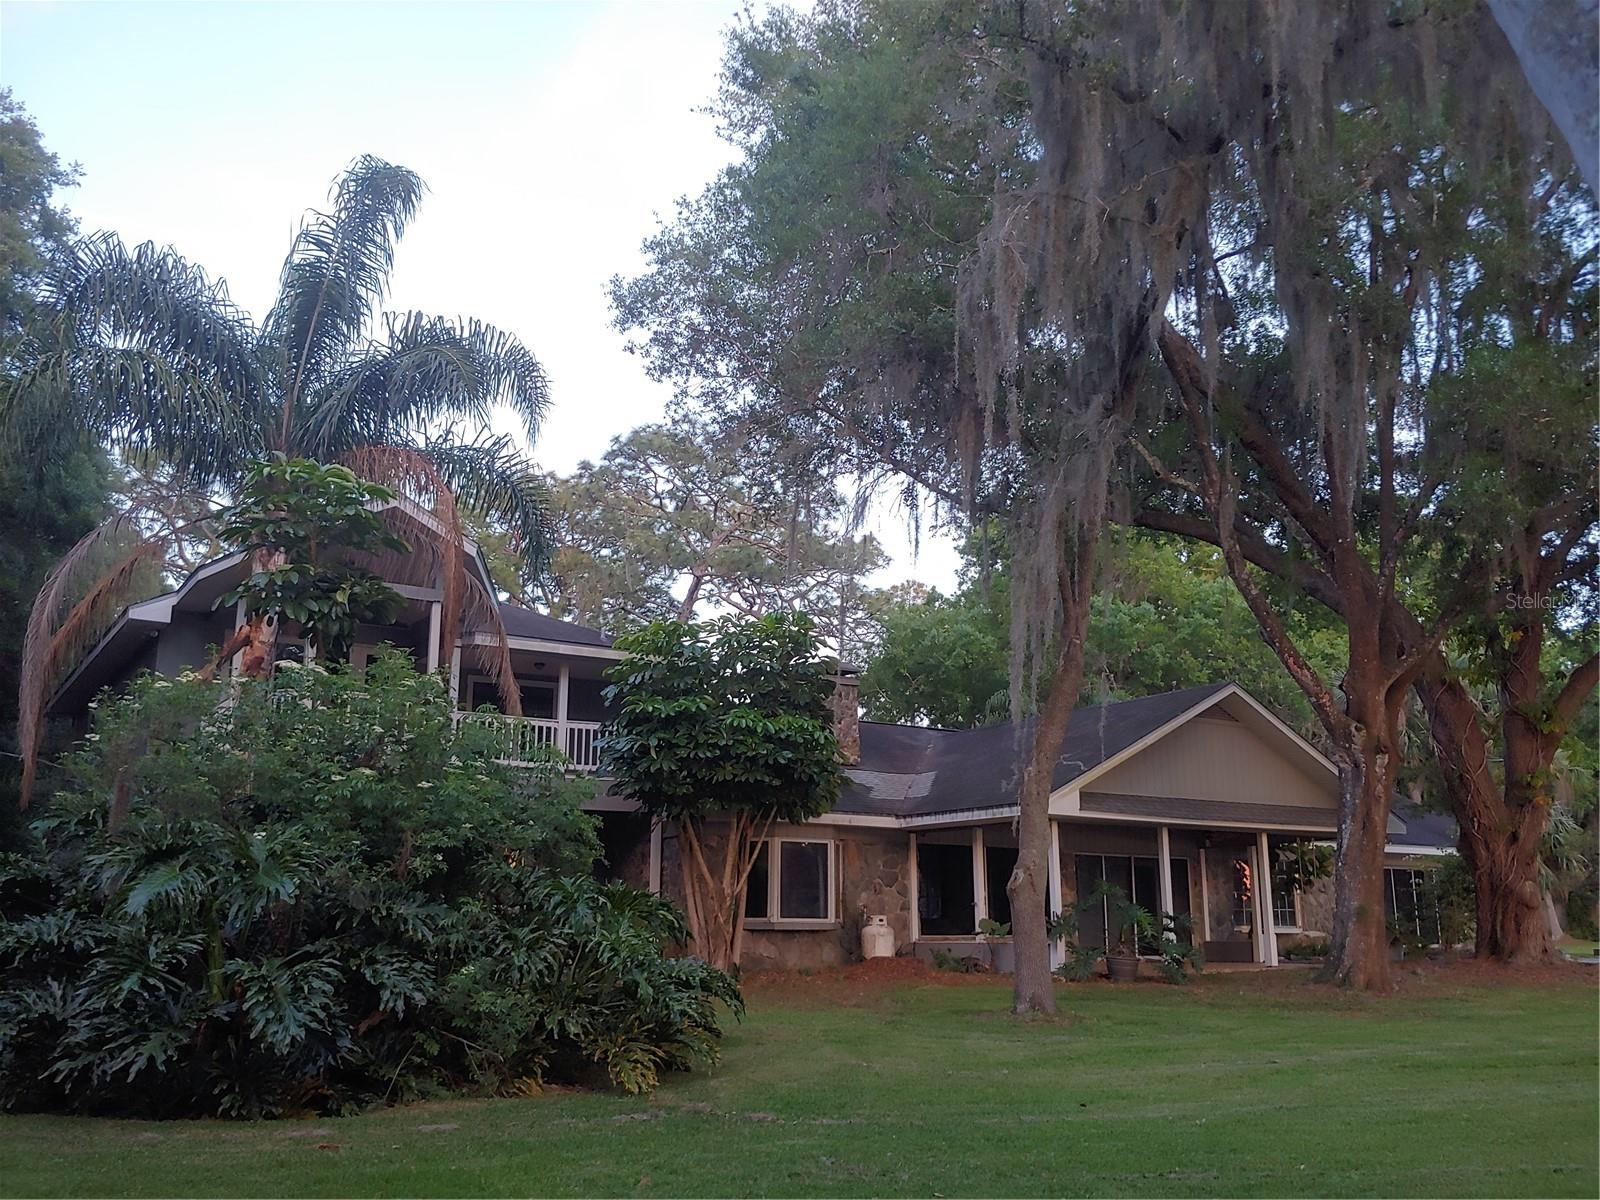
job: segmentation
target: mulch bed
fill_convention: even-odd
[[[881,998],[886,991],[909,984],[953,987],[1008,985],[1009,978],[989,972],[968,973],[937,969],[921,959],[905,956],[869,960],[839,967],[814,970],[761,970],[745,974],[740,984],[747,997],[776,999],[798,1003],[865,1004]],[[1531,965],[1510,966],[1467,958],[1456,960],[1422,960],[1392,964],[1396,990],[1442,986],[1510,986],[1519,987],[1594,986],[1600,981],[1600,968],[1563,960]],[[1288,971],[1205,973],[1198,978],[1214,987],[1304,993],[1321,988],[1313,984],[1308,971]],[[1072,989],[1091,987],[1165,986],[1151,975],[1135,984],[1112,984],[1104,978],[1068,985]]]
[[[1409,977],[1426,979],[1432,982],[1471,985],[1534,987],[1565,986],[1594,986],[1600,979],[1600,971],[1595,966],[1557,959],[1543,963],[1522,965],[1508,965],[1492,961],[1466,958],[1455,960],[1405,962],[1394,965],[1397,980]]]

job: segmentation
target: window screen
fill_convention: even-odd
[[[786,919],[827,919],[829,915],[829,884],[830,844],[826,842],[800,842],[786,841],[780,843],[779,900],[779,917]]]
[[[748,877],[746,890],[744,914],[747,918],[766,919],[769,915],[769,881],[770,843],[762,843],[756,859]]]
[[[1273,898],[1273,921],[1275,928],[1294,928],[1298,926],[1298,915],[1295,902],[1295,889],[1280,878],[1274,877],[1272,884]]]

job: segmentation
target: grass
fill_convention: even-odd
[[[674,1079],[651,1099],[565,1092],[527,1099],[428,1104],[335,1121],[140,1123],[20,1115],[0,1120],[0,1190],[9,1195],[905,1195],[1598,1195],[1596,1009],[1592,975],[1578,981],[1535,988],[1465,981],[1448,973],[1410,980],[1401,996],[1379,999],[1335,993],[1290,977],[1214,976],[1193,987],[1083,985],[1062,991],[1063,1019],[1021,1023],[1000,1014],[1006,993],[993,983],[905,981],[869,987],[818,976],[755,992],[749,1018],[730,1034],[721,1066]]]

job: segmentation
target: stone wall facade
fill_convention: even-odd
[[[816,823],[800,827],[778,826],[771,835],[835,842],[835,903],[837,920],[787,928],[771,923],[746,923],[740,966],[747,970],[772,969],[813,969],[843,965],[860,959],[860,931],[867,916],[886,916],[899,954],[910,953],[910,914],[909,839],[899,830],[860,829]],[[665,829],[662,848],[662,886],[665,894],[682,906],[684,896],[683,867],[677,830]]]
[[[746,927],[741,965],[746,969],[799,969],[837,966],[860,959],[860,931],[867,917],[885,915],[894,934],[897,954],[910,953],[910,908],[909,839],[903,831],[806,826],[802,835],[836,841],[837,921],[827,928],[794,929]]]
[[[897,955],[912,954],[909,839],[906,831],[821,823],[774,827],[771,836],[833,842],[836,920],[790,925],[772,921],[747,922],[741,962],[745,969],[815,969],[839,966],[860,959],[860,930],[868,917],[884,915],[893,933]],[[1250,859],[1256,843],[1254,835],[1232,832],[1206,832],[1174,828],[1169,832],[1172,856],[1189,864],[1189,907],[1199,941],[1230,944],[1228,957],[1248,961],[1253,955],[1251,934],[1234,929],[1232,910],[1235,859]],[[1063,825],[1060,832],[1063,905],[1075,901],[1077,854],[1154,855],[1156,834],[1154,828],[1110,825]],[[1301,929],[1324,934],[1331,928],[1332,883],[1324,880],[1301,896]],[[662,852],[662,884],[665,894],[682,905],[684,894],[677,831],[669,827],[664,833]],[[1280,948],[1305,939],[1306,933],[1279,933]],[[646,866],[629,853],[627,875],[632,880]],[[1200,845],[1206,845],[1202,874]]]

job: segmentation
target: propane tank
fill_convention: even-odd
[[[895,954],[895,940],[893,931],[885,915],[874,915],[866,917],[861,930],[861,950],[863,959],[891,957]]]

